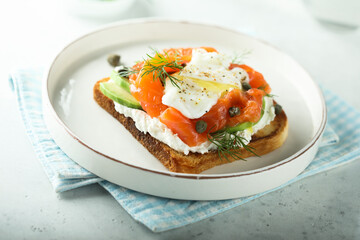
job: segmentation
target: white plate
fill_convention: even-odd
[[[44,114],[47,125],[56,142],[68,156],[85,168],[103,178],[127,188],[158,196],[180,199],[205,200],[227,199],[251,195],[274,188],[293,178],[305,169],[315,156],[326,121],[326,107],[320,90],[303,68],[287,55],[265,43],[235,31],[214,26],[186,22],[151,20],[138,20],[118,23],[97,30],[77,39],[64,48],[57,56],[51,64],[44,80],[43,96]],[[142,58],[149,50],[149,46],[159,49],[174,47],[212,46],[221,51],[231,53],[252,50],[245,62],[263,74],[277,96],[277,100],[284,108],[289,120],[289,137],[280,149],[259,158],[250,158],[246,161],[240,161],[216,167],[200,174],[182,174],[170,172],[140,144],[133,138],[121,124],[97,105],[92,96],[92,90],[96,81],[109,75],[112,69],[105,60],[109,53],[121,54],[123,62],[129,65]]]

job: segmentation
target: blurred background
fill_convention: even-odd
[[[50,63],[52,57],[65,45],[80,35],[109,23],[127,19],[152,17],[195,21],[219,25],[232,28],[252,36],[265,40],[295,58],[311,75],[318,83],[322,83],[327,87],[336,92],[354,105],[360,106],[360,100],[354,98],[356,92],[343,87],[345,84],[360,88],[360,13],[360,0],[275,0],[271,1],[261,0],[248,1],[242,0],[224,0],[220,1],[210,0],[87,0],[14,0],[1,3],[0,14],[0,27],[1,31],[0,48],[1,79],[6,79],[10,69],[27,66],[43,66]],[[11,94],[7,87],[3,86],[7,81],[1,81],[0,94],[4,96]]]

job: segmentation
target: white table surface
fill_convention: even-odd
[[[305,179],[239,207],[197,223],[177,229],[158,234],[152,232],[142,225],[134,221],[108,193],[96,184],[59,194],[55,193],[38,161],[27,137],[17,109],[15,99],[7,84],[8,75],[11,70],[24,66],[41,66],[49,63],[51,57],[64,45],[79,35],[102,25],[104,21],[84,19],[71,16],[61,9],[57,1],[51,0],[16,0],[3,2],[0,9],[0,141],[0,239],[192,239],[360,239],[360,160],[333,170]],[[288,1],[284,0],[268,1],[192,1],[188,0],[178,1],[154,0],[144,3],[139,0],[133,9],[119,18],[142,17],[153,16],[192,20],[213,23],[234,28],[269,42],[293,57],[308,70],[315,80],[335,92],[360,111],[360,98],[358,94],[360,86],[360,30],[325,24],[314,19],[302,1]]]

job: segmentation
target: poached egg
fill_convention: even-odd
[[[178,73],[174,76],[180,81],[175,82],[179,87],[172,84],[170,80],[167,80],[162,99],[162,103],[176,109],[189,119],[194,119],[199,118],[209,111],[217,102],[220,97],[226,92],[230,91],[235,88],[242,89],[242,81],[249,81],[249,77],[245,70],[238,68],[229,69],[231,58],[224,54],[216,52],[208,52],[203,49],[193,49],[191,61]]]

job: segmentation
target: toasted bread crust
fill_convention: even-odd
[[[217,151],[211,151],[205,154],[195,153],[190,152],[188,156],[171,148],[166,144],[154,138],[148,133],[145,134],[137,129],[133,120],[117,112],[113,101],[101,93],[99,85],[101,81],[107,81],[109,78],[104,78],[96,83],[93,90],[93,95],[96,102],[104,109],[120,122],[133,136],[136,139],[168,169],[173,172],[188,173],[200,173],[215,166],[234,161],[236,160],[229,158],[229,161],[219,158]],[[284,142],[287,136],[288,130],[288,123],[286,115],[283,110],[272,122],[263,129],[259,131],[253,136],[249,146],[255,149],[255,153],[260,156],[270,152],[280,147]],[[252,153],[242,148],[238,152],[243,159],[254,155]]]

